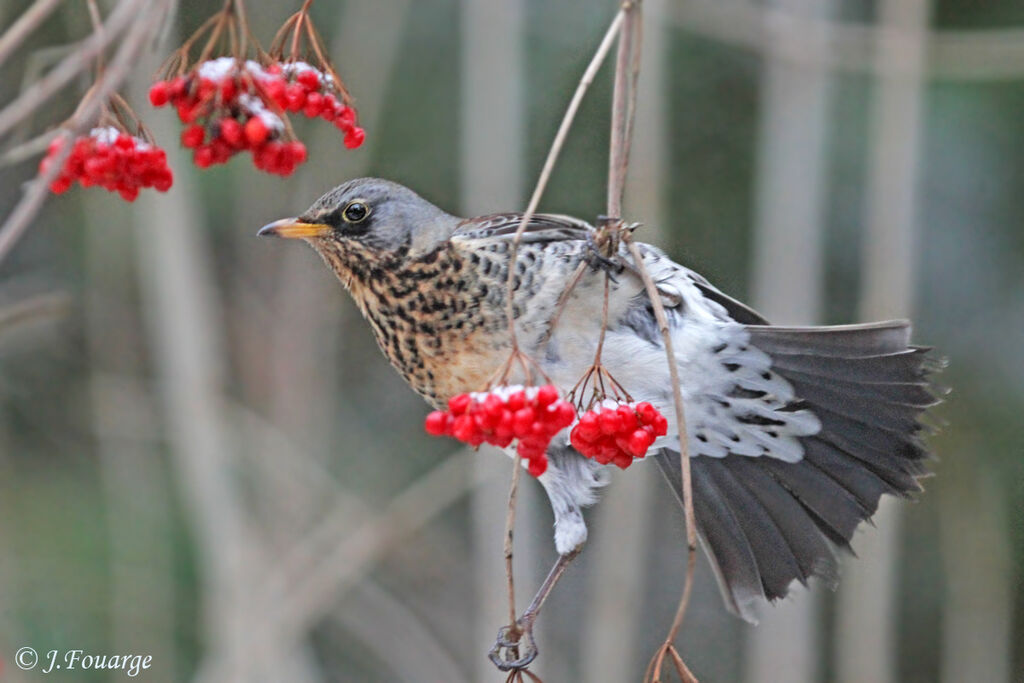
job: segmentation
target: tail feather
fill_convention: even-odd
[[[765,597],[772,601],[786,595],[789,585],[795,578],[805,584],[807,577],[784,535],[757,498],[750,493],[733,472],[719,461],[710,461],[706,469],[746,535],[756,561]]]
[[[834,585],[837,574],[835,548],[848,548],[856,527],[875,513],[881,494],[906,496],[922,489],[918,480],[928,474],[925,464],[930,455],[920,439],[922,412],[938,402],[928,376],[942,366],[930,357],[928,349],[909,346],[910,324],[898,321],[868,325],[819,328],[785,328],[760,325],[748,326],[751,344],[771,356],[772,369],[792,384],[797,399],[791,407],[810,410],[822,422],[819,433],[799,439],[804,449],[803,459],[792,464],[772,457],[753,457],[731,453],[722,458],[695,457],[691,460],[694,488],[694,506],[700,535],[730,610],[751,622],[755,619],[754,605],[763,598],[773,600],[785,596],[792,581],[817,576]],[[677,496],[681,498],[678,452],[664,450],[655,457]]]
[[[692,472],[694,510],[698,531],[712,565],[723,596],[730,611],[752,621],[754,606],[765,599],[761,578],[754,552],[748,540],[748,535],[733,514],[723,494],[717,487],[705,467],[693,467]],[[674,456],[678,463],[678,454]]]

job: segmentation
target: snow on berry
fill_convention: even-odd
[[[225,162],[237,153],[249,150],[258,169],[281,175],[290,175],[307,157],[306,145],[294,139],[287,121],[287,112],[301,113],[310,118],[320,118],[332,122],[344,135],[344,145],[349,148],[361,146],[366,134],[358,125],[355,111],[345,104],[331,75],[303,61],[276,62],[265,67],[257,61],[222,57],[203,62],[184,75],[155,82],[150,89],[150,101],[155,107],[173,106],[186,127],[182,135],[182,144],[193,150],[194,163],[201,167]]]
[[[553,437],[576,419],[576,412],[572,404],[559,398],[559,392],[555,386],[525,387],[515,385],[498,387],[489,392],[478,392],[457,395],[448,401],[448,411],[433,411],[425,419],[425,429],[430,435],[449,436],[473,446],[485,443],[505,448],[517,440],[517,452],[527,461],[529,473],[536,477],[543,474],[547,467],[546,450]]]
[[[167,191],[173,183],[173,177],[164,150],[114,127],[106,126],[92,129],[88,135],[76,138],[60,173],[51,184],[50,190],[58,194],[67,191],[75,181],[86,187],[97,185],[111,191],[115,191],[128,201],[134,201],[141,188],[153,187],[161,192]],[[59,154],[67,136],[59,136],[51,142],[46,155],[40,163],[40,172],[45,173]]]
[[[584,456],[593,458],[600,464],[613,464],[622,469],[627,468],[635,458],[643,458],[657,437],[666,435],[668,423],[665,417],[649,402],[624,403],[607,399],[584,413],[570,432],[570,444]]]

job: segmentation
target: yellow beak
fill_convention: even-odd
[[[258,232],[258,236],[274,236],[286,238],[305,238],[322,237],[330,233],[332,229],[330,225],[304,222],[297,218],[285,218],[265,225]]]

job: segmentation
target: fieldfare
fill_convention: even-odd
[[[837,579],[836,549],[847,548],[858,523],[871,518],[883,493],[905,496],[919,490],[928,453],[922,442],[921,412],[938,402],[927,377],[940,366],[926,348],[909,345],[910,325],[905,321],[823,327],[777,327],[651,245],[637,243],[667,312],[684,400],[698,536],[716,574],[727,609],[748,621],[755,621],[755,604],[785,597],[794,579],[804,583],[813,575],[834,586]],[[596,253],[593,226],[564,215],[535,214],[509,263],[522,214],[508,213],[465,219],[450,215],[403,186],[385,180],[366,178],[347,182],[324,195],[298,217],[271,222],[258,234],[305,239],[337,275],[369,322],[381,349],[410,386],[436,408],[456,394],[483,389],[513,349],[506,311],[513,311],[518,348],[535,361],[556,386],[566,392],[591,366],[600,334],[606,275],[610,285],[602,364],[634,398],[654,404],[670,421],[668,433],[654,444],[655,458],[678,499],[682,498],[678,431],[663,344],[649,297],[626,247],[607,257]],[[581,509],[595,501],[595,492],[605,481],[604,467],[576,452],[563,436],[549,445],[547,470],[540,478],[554,510],[554,540],[559,555],[570,559],[588,537]],[[582,261],[588,265],[561,310],[560,300]],[[509,268],[513,268],[511,308],[507,302]]]

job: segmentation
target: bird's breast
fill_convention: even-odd
[[[460,255],[446,248],[411,258],[363,268],[360,272],[354,272],[347,286],[373,330],[378,345],[392,364],[415,391],[437,406],[452,396],[482,388],[508,355],[509,337],[503,309],[493,283],[479,275]]]

